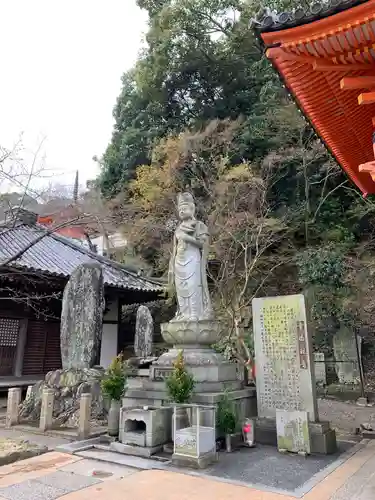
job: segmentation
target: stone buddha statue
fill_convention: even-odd
[[[178,196],[178,211],[180,222],[175,232],[171,259],[169,269],[169,278],[170,284],[175,286],[178,305],[177,313],[172,322],[183,321],[195,322],[212,318],[212,309],[209,295],[206,270],[208,253],[209,239],[208,227],[202,222],[195,219],[195,204],[191,193],[183,193]]]

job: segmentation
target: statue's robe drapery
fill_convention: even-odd
[[[207,226],[203,223],[197,220],[194,235],[202,244],[202,249],[192,243],[186,242],[178,238],[175,234],[171,264],[171,271],[174,277],[178,306],[178,310],[176,315],[176,319],[183,320],[197,320],[209,318],[211,310],[211,305],[209,296],[206,271],[208,247],[208,231]]]

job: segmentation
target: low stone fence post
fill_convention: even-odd
[[[53,418],[54,398],[54,389],[43,389],[42,400],[41,411],[40,416],[39,429],[44,432],[52,427]]]
[[[21,388],[10,388],[8,391],[7,407],[6,418],[6,427],[9,428],[14,425],[17,425],[19,421],[19,406],[21,402]]]
[[[29,385],[27,389],[25,400],[29,399],[31,396],[33,386],[31,385]]]
[[[78,435],[79,439],[87,439],[90,435],[90,425],[91,411],[92,397],[91,393],[84,393],[81,395],[80,404]]]

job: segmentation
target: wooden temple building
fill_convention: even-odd
[[[255,29],[265,48],[266,53],[302,112],[340,165],[365,196],[375,193],[375,0],[330,0],[326,2],[311,4],[308,11],[298,7],[293,13],[285,12],[278,14],[267,12],[256,25]]]
[[[100,364],[106,368],[120,351],[124,343],[123,337],[126,333],[121,327],[123,305],[145,303],[155,300],[163,293],[164,287],[150,278],[139,276],[121,264],[94,253],[63,235],[50,232],[42,225],[38,223],[36,214],[24,209],[18,209],[15,215],[0,224],[0,388],[32,384],[44,377],[47,372],[61,368],[60,335],[60,324],[63,290],[71,274],[77,266],[86,263],[99,263],[103,270],[103,276],[106,308],[104,312]]]

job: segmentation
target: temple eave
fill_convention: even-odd
[[[375,111],[375,0],[370,0],[326,18],[313,21],[306,25],[259,34],[266,48],[266,53],[299,107],[342,168],[365,195],[375,193],[375,179],[367,169],[358,167],[373,163],[372,135],[374,131]]]

